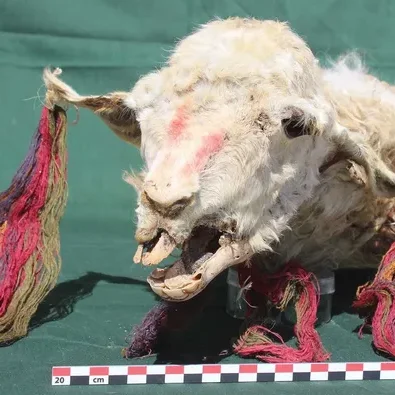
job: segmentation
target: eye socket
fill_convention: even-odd
[[[282,126],[285,133],[287,137],[291,139],[299,137],[304,135],[308,135],[309,134],[308,129],[303,123],[302,119],[300,118],[299,118],[294,117],[282,120]]]

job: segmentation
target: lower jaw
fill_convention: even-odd
[[[152,291],[165,300],[176,302],[184,301],[194,297],[207,287],[208,284],[222,272],[232,266],[248,261],[252,255],[252,250],[248,243],[243,241],[237,242],[232,242],[219,248],[215,254],[209,253],[206,254],[206,259],[190,273],[188,273],[185,266],[181,260],[176,261],[173,265],[164,269],[155,269],[147,279]]]

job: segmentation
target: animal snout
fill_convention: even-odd
[[[180,197],[170,196],[164,190],[161,194],[159,191],[150,191],[146,189],[144,192],[144,196],[147,203],[153,210],[159,213],[164,216],[171,217],[177,216],[179,214],[189,205],[193,202],[193,195],[189,195]]]

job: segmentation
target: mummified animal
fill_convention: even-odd
[[[61,105],[69,103],[94,110],[117,136],[139,148],[146,167],[137,173],[125,173],[124,179],[138,190],[137,226],[136,239],[139,245],[134,262],[149,266],[159,265],[177,247],[182,249],[181,258],[167,268],[154,270],[148,278],[152,290],[166,300],[175,301],[190,299],[200,292],[220,273],[230,266],[248,261],[259,262],[271,273],[295,257],[309,270],[315,272],[323,269],[377,267],[392,239],[391,226],[395,192],[394,154],[395,140],[395,89],[369,74],[355,55],[345,55],[328,67],[321,66],[307,45],[286,23],[251,19],[232,18],[209,22],[179,42],[163,68],[142,77],[129,92],[115,92],[101,96],[81,96],[49,70],[45,71],[44,78],[53,102]]]

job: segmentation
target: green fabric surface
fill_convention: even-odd
[[[121,180],[122,170],[141,167],[141,160],[138,151],[117,139],[98,118],[82,109],[78,125],[69,125],[69,201],[61,227],[61,243],[63,266],[58,286],[41,307],[32,324],[29,336],[14,344],[0,349],[0,394],[20,394],[148,394],[223,393],[344,394],[388,394],[394,391],[394,382],[335,382],[244,384],[225,384],[142,386],[51,387],[51,368],[55,365],[113,365],[137,363],[167,363],[176,361],[193,362],[215,361],[224,363],[241,362],[237,357],[211,358],[229,345],[231,338],[237,335],[239,323],[227,316],[224,311],[223,277],[217,281],[219,298],[215,305],[210,306],[192,329],[167,339],[161,354],[142,361],[129,361],[122,359],[120,352],[128,332],[157,301],[145,282],[148,271],[131,263],[136,245],[134,239],[135,192]],[[242,16],[288,20],[294,29],[305,38],[319,58],[333,57],[348,49],[357,48],[364,54],[366,61],[381,78],[393,83],[395,76],[395,54],[393,50],[393,39],[395,32],[395,2],[384,0],[259,1],[213,0],[91,0],[62,2],[58,0],[0,0],[0,190],[5,189],[26,153],[39,118],[43,93],[41,75],[43,67],[49,65],[63,67],[65,80],[82,93],[95,94],[130,88],[139,76],[159,66],[176,40],[191,32],[196,26],[215,17]],[[319,329],[325,346],[332,354],[332,361],[375,361],[386,360],[373,352],[369,334],[360,339],[354,331],[362,322],[347,306],[351,303],[357,277],[354,273],[343,273],[338,281],[333,320]],[[70,124],[76,114],[71,109],[68,114]]]

